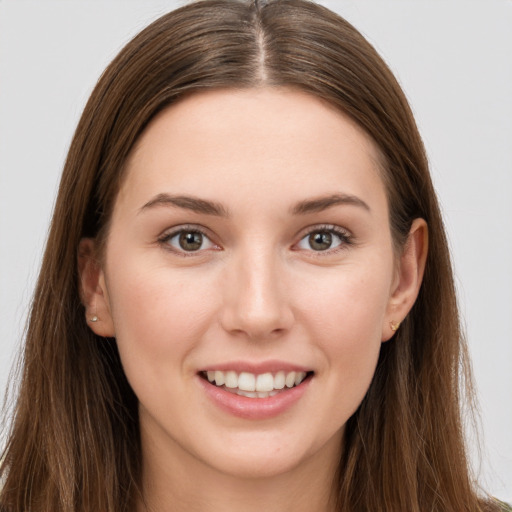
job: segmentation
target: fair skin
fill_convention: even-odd
[[[88,324],[98,336],[116,336],[125,373],[139,400],[145,503],[139,510],[231,511],[332,511],[332,480],[338,463],[345,422],[358,408],[372,380],[381,344],[393,338],[392,322],[401,321],[412,307],[421,283],[427,247],[427,229],[423,220],[414,221],[406,248],[398,255],[393,249],[385,188],[381,178],[379,151],[367,135],[345,116],[310,95],[295,90],[262,88],[241,91],[221,90],[192,95],[159,114],[142,135],[130,157],[115,205],[103,260],[96,264],[94,240],[84,239],[81,245],[82,292],[88,319],[95,314],[100,320]],[[251,388],[260,376],[270,382],[273,394]],[[213,381],[244,375],[232,389]],[[276,381],[293,373],[297,380],[281,387]],[[251,390],[246,398],[235,393],[247,384]]]

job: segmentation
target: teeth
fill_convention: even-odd
[[[225,380],[224,376],[224,372],[219,371],[215,371],[214,374],[214,379],[216,383],[216,385],[220,386],[224,384]],[[210,380],[209,376],[208,379]]]
[[[238,375],[233,371],[229,371],[225,374],[225,378],[224,383],[226,387],[230,388],[234,388],[238,387]]]
[[[240,390],[252,392],[256,390],[256,379],[255,375],[247,372],[242,372],[238,377],[238,387]]]
[[[251,398],[256,398],[258,397],[258,393],[256,392],[245,391],[240,389],[239,388],[236,394]]]
[[[286,375],[285,383],[288,388],[290,388],[294,386],[295,384],[296,374],[295,372],[291,372]]]
[[[274,379],[271,373],[264,373],[266,374],[261,374],[257,376],[255,389],[259,392],[266,392],[274,390]]]
[[[274,388],[277,389],[283,389],[285,386],[286,376],[284,372],[280,371],[275,375],[274,380]]]
[[[247,372],[242,372],[239,374],[233,371],[222,371],[217,370],[206,372],[206,376],[209,382],[213,383],[217,386],[226,386],[226,388],[235,389],[237,394],[254,398],[265,398],[269,396],[274,396],[277,392],[285,387],[291,388],[300,384],[306,378],[306,372],[289,372],[279,371],[275,374],[269,373],[270,372],[257,375]]]

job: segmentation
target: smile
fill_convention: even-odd
[[[307,377],[309,373],[302,371],[280,371],[273,373],[268,372],[260,374],[245,372],[210,370],[202,373],[202,376],[207,379],[210,383],[231,393],[250,398],[266,398],[275,396],[284,390],[300,385]]]

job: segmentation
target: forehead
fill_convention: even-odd
[[[138,141],[127,162],[126,173],[120,195],[124,200],[134,190],[147,196],[163,192],[173,192],[176,187],[180,193],[211,195],[222,201],[224,194],[231,194],[230,199],[241,201],[259,192],[267,201],[276,196],[283,199],[294,196],[322,194],[339,185],[344,193],[362,195],[377,187],[381,193],[385,190],[380,176],[381,160],[378,148],[369,136],[351,119],[327,103],[305,92],[287,88],[263,88],[242,90],[217,90],[194,94],[161,112],[149,125]]]

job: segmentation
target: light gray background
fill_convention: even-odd
[[[504,0],[459,1],[335,0],[321,2],[342,14],[370,39],[394,70],[409,97],[427,147],[452,246],[462,313],[467,329],[481,409],[482,427],[482,464],[478,463],[476,441],[471,443],[482,485],[496,496],[512,501],[512,94],[512,2]],[[7,386],[10,366],[17,350],[37,272],[61,169],[74,128],[85,102],[101,72],[127,40],[153,19],[183,2],[147,0],[99,1],[0,0],[0,391]]]

